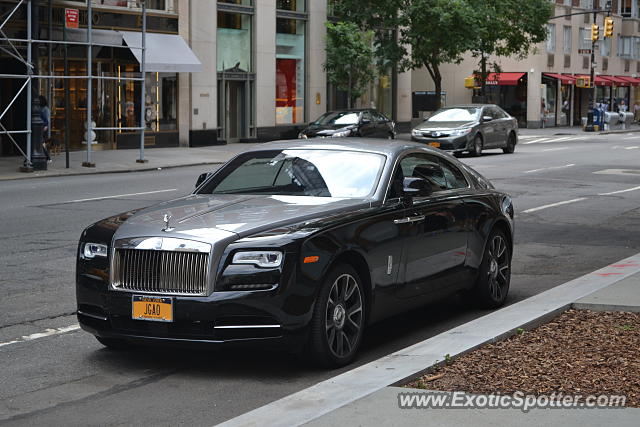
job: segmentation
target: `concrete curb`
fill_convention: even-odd
[[[625,130],[617,130],[609,131],[599,132],[599,135],[618,134],[620,134],[632,132],[640,132],[640,129],[629,129]]]
[[[640,272],[640,253],[588,274],[457,327],[431,338],[327,380],[220,424],[224,426],[297,426],[311,421],[393,384],[398,384],[417,377],[442,361],[445,353],[454,358],[490,342],[494,342],[512,334],[518,328],[531,328],[543,323],[569,307],[577,300]]]
[[[0,176],[0,181],[7,181],[27,179],[32,179],[58,177],[89,175],[96,175],[118,173],[145,172],[152,171],[156,171],[160,169],[169,169],[194,166],[215,165],[221,165],[225,163],[224,161],[216,161],[212,162],[203,162],[180,164],[150,167],[138,168],[103,170],[98,171],[94,170],[63,172],[55,172],[38,175],[32,175],[37,172],[29,173],[24,173],[24,176],[4,177]]]

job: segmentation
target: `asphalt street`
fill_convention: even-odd
[[[142,349],[120,352],[104,349],[91,335],[76,329],[74,289],[75,254],[78,236],[85,226],[106,216],[189,193],[198,175],[208,170],[206,165],[147,172],[4,181],[0,186],[0,292],[0,385],[0,423],[10,425],[71,425],[180,424],[213,425],[336,375],[344,370],[326,371],[311,368],[291,355],[260,350],[209,351]],[[640,251],[640,133],[521,139],[514,155],[489,150],[480,158],[465,157],[461,159],[492,180],[495,186],[512,194],[516,208],[516,235],[509,305]],[[366,333],[361,355],[352,368],[430,337],[485,314],[453,298],[374,325]]]

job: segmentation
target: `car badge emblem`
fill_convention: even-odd
[[[170,223],[171,215],[167,214],[165,214],[163,218],[163,219],[165,226],[161,231],[168,232],[172,231],[176,228],[170,227]]]
[[[441,135],[440,132],[432,132],[432,136],[435,137],[439,137]]]

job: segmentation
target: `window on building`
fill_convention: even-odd
[[[93,0],[93,4],[101,6],[112,6],[125,7],[133,9],[140,9],[142,6],[142,2],[139,0]],[[146,8],[151,10],[168,11],[172,12],[175,11],[175,0],[146,0]]]
[[[592,45],[591,36],[591,29],[589,28],[580,28],[580,49],[591,49]]]
[[[556,37],[555,24],[547,24],[547,36],[546,43],[547,51],[550,52],[555,52],[556,46]]]
[[[566,53],[571,53],[572,51],[572,27],[570,26],[564,26],[563,29],[563,51]]]
[[[305,12],[305,0],[277,0],[276,4],[276,8],[282,10],[294,11],[301,12]]]
[[[632,4],[634,0],[619,0],[620,10],[620,14],[624,17],[631,17],[632,15]]]
[[[217,71],[232,70],[238,72],[252,72],[251,55],[251,28],[252,16],[246,14],[217,11],[217,37],[216,41],[217,47]]]
[[[297,19],[277,18],[276,27],[276,124],[289,124],[300,123],[304,121],[305,82],[305,31],[306,21]]]
[[[626,36],[619,36],[618,41],[618,56],[623,57],[631,57],[633,52],[632,51],[633,38]]]
[[[584,9],[593,9],[593,0],[580,0],[580,7]]]
[[[240,5],[251,6],[252,2],[252,0],[218,0],[219,3],[227,3],[236,4]]]
[[[611,47],[612,43],[611,42],[611,38],[606,37],[608,38],[605,38],[599,42],[600,46],[600,52],[602,56],[610,56],[611,52]]]

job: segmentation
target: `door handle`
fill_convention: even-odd
[[[425,215],[417,215],[419,216],[415,216],[399,219],[394,220],[394,224],[402,224],[418,222],[422,221],[425,219]]]

